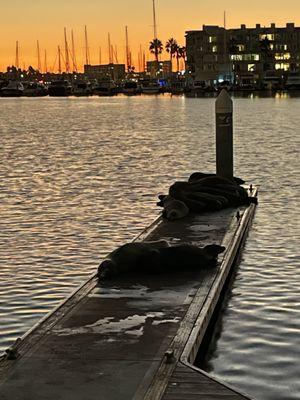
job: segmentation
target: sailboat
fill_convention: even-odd
[[[22,96],[24,91],[24,87],[22,83],[18,81],[9,81],[7,85],[3,87],[0,91],[1,96],[4,97],[18,97]]]

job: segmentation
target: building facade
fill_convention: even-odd
[[[109,63],[111,64],[95,65],[84,65],[84,74],[88,76],[91,79],[101,79],[108,78],[112,79],[116,81],[119,81],[125,78],[126,74],[125,69],[125,64],[117,64]]]
[[[217,26],[203,26],[203,30],[191,31],[186,31],[186,38],[187,68],[194,80],[199,80],[208,81],[213,84],[226,80],[239,84],[245,80],[258,82],[263,80],[267,76],[275,75],[273,76],[283,77],[291,71],[300,71],[300,27],[295,27],[294,23],[287,23],[285,27],[276,27],[273,22],[270,27],[263,27],[258,23],[253,29],[241,24],[240,28],[232,29],[227,29]]]
[[[168,61],[159,61],[158,66],[156,61],[147,61],[146,66],[146,72],[153,78],[169,78],[172,74],[172,64],[170,60],[166,60]]]

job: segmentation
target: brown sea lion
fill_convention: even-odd
[[[218,255],[225,251],[225,247],[214,244],[203,247],[205,248],[200,248],[194,245],[190,245],[185,245],[173,246],[171,247],[151,250],[143,256],[141,264],[143,268],[146,271],[150,273],[171,272],[178,270],[185,270],[192,269],[199,270],[215,266],[217,262]]]
[[[98,279],[104,279],[109,278],[130,271],[134,271],[139,267],[140,261],[142,256],[151,250],[154,250],[168,247],[169,243],[165,240],[158,240],[160,241],[146,242],[134,242],[125,244],[112,251],[104,261],[102,261],[98,268]]]
[[[217,202],[221,203],[222,207],[221,208],[240,205],[248,202],[248,193],[244,188],[232,182],[228,183],[222,178],[214,176],[215,177],[208,177],[196,182],[191,183],[179,181],[170,186],[169,193],[170,195],[175,198],[185,202],[192,212],[198,212],[197,207],[193,206],[188,203],[188,199],[192,199],[193,202],[198,200],[205,204],[207,210],[216,210],[220,209]],[[203,204],[198,208],[203,209]]]
[[[166,196],[162,201],[164,209],[163,212],[163,216],[167,219],[171,221],[183,218],[189,214],[189,209],[185,203],[183,201],[175,199],[174,198],[170,196]]]
[[[169,191],[169,195],[185,203],[191,212],[198,213],[204,211],[213,211],[222,209],[224,207],[228,206],[228,201],[225,196],[219,196],[208,193],[197,189],[187,182],[176,182],[170,187]]]
[[[210,173],[195,172],[191,174],[188,180],[190,182],[197,181],[207,177],[216,176],[216,174]],[[234,177],[233,179],[235,183],[236,183],[239,185],[246,183],[245,182],[244,180],[238,177]]]

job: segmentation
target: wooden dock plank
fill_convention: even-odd
[[[249,398],[238,393],[232,389],[217,381],[195,369],[190,368],[181,363],[178,363],[169,381],[168,386],[162,398],[164,400],[179,399],[183,399],[187,400],[195,398],[202,399],[213,399],[224,398],[230,400],[245,400]]]

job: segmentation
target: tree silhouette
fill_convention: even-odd
[[[170,58],[171,66],[172,68],[172,59],[175,55],[177,50],[178,45],[176,40],[174,38],[170,38],[166,43],[166,47],[165,45],[166,51],[170,54]]]
[[[163,45],[161,41],[159,39],[155,38],[150,43],[149,49],[152,54],[154,54],[157,66],[157,70],[158,70],[159,62],[159,54],[161,54],[163,50]]]

